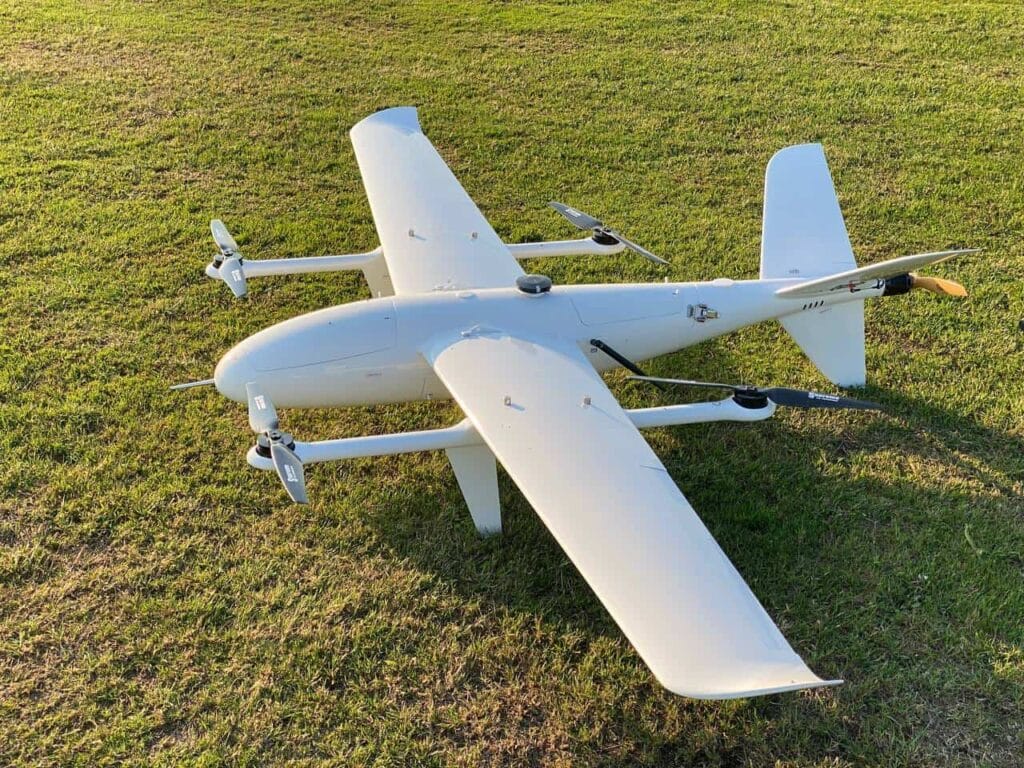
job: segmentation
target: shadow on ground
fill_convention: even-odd
[[[886,405],[889,415],[830,413],[825,416],[793,414],[761,424],[716,424],[656,430],[646,434],[678,484],[794,646],[819,674],[850,681],[839,690],[797,693],[727,704],[693,703],[668,695],[650,679],[641,699],[613,702],[608,733],[577,735],[573,748],[602,753],[607,745],[643,731],[644,753],[597,759],[601,765],[667,764],[684,759],[725,765],[757,753],[789,723],[828,746],[821,755],[867,756],[888,740],[891,753],[912,760],[944,752],[951,740],[965,739],[964,756],[1003,755],[1005,735],[972,731],[975,708],[1013,711],[1012,682],[992,674],[990,633],[1001,635],[999,583],[1021,569],[1020,549],[1011,542],[991,541],[998,528],[985,521],[1012,512],[1008,499],[1018,498],[1024,470],[1022,441],[951,411],[878,387],[861,393]],[[387,548],[486,610],[520,615],[541,623],[552,636],[580,636],[584,646],[610,643],[631,650],[606,612],[506,475],[501,476],[505,531],[499,538],[477,538],[450,471],[429,489],[410,488],[365,513]],[[719,731],[703,744],[673,739],[665,721],[686,712],[708,714],[717,707],[728,713]],[[919,474],[889,473],[883,482],[871,468],[881,462],[930,463],[955,477],[945,484],[923,485]],[[888,700],[904,701],[909,690],[921,709],[893,720]],[[962,590],[946,582],[973,578],[982,597],[967,605]],[[1001,642],[1020,648],[1021,637],[1002,637]],[[932,721],[929,737],[914,733]],[[650,676],[636,658],[638,674]],[[947,721],[934,727],[936,712]]]

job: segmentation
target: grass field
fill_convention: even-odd
[[[48,2],[6,1],[0,8],[0,446],[0,765],[514,765],[903,766],[1024,764],[1024,335],[1016,327],[1024,312],[1024,11],[1019,4],[871,3],[602,3]],[[889,416],[789,411],[764,424],[669,428],[647,434],[674,477],[792,643],[820,675],[849,681],[839,689],[723,703],[684,701],[660,688],[507,477],[502,478],[507,534],[478,539],[443,455],[417,455],[311,468],[309,508],[289,505],[275,478],[245,466],[249,435],[243,410],[209,390],[169,394],[167,384],[208,376],[222,353],[247,334],[297,313],[366,296],[359,273],[256,280],[245,302],[201,274],[212,251],[207,221],[222,216],[251,257],[358,251],[378,244],[346,130],[376,108],[416,103],[425,129],[501,235],[511,241],[571,235],[544,203],[559,198],[598,214],[673,263],[667,273],[635,258],[548,260],[537,266],[559,283],[756,276],[764,164],[784,144],[824,142],[856,252],[861,262],[946,247],[981,246],[987,251],[935,269],[972,290],[964,303],[921,294],[868,306],[868,396],[889,406]],[[777,325],[758,327],[651,363],[658,374],[823,388],[827,385]],[[455,405],[436,403],[365,410],[284,413],[287,426],[306,439],[442,426],[460,418]],[[633,408],[659,399],[613,375],[611,388]]]

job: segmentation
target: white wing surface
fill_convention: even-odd
[[[399,107],[375,113],[353,127],[350,134],[395,294],[426,292],[438,289],[499,287],[510,286],[523,271],[421,130],[415,107]]]
[[[832,684],[817,678],[790,646],[692,509],[668,473],[579,349],[569,342],[537,342],[494,333],[441,343],[423,352],[445,385],[660,682],[674,693],[697,698],[732,698]]]

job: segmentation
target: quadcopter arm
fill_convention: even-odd
[[[267,276],[339,271],[363,269],[376,259],[383,257],[380,247],[367,253],[269,259],[244,259],[240,261],[242,270],[246,278]],[[206,269],[207,276],[216,279],[222,279],[214,265],[210,264]]]
[[[372,251],[354,254],[264,259],[247,259],[239,257],[236,269],[240,270],[244,280],[255,277],[275,276],[359,270],[363,272],[374,297],[393,295],[394,291],[388,271],[382,248],[378,247]],[[584,239],[511,244],[507,244],[508,251],[518,260],[542,257],[579,256],[594,255],[599,256],[615,254],[625,249],[621,243],[603,244],[591,238]],[[206,266],[206,275],[213,279],[227,281],[216,263],[211,263]]]
[[[246,277],[252,277],[352,270],[362,269],[383,257],[382,247],[378,247],[372,251],[358,254],[317,256],[274,259],[242,260],[242,266]],[[581,239],[507,244],[507,248],[517,260],[553,256],[611,255],[623,251],[624,247],[621,243],[603,244],[591,238]],[[212,278],[218,276],[207,271]]]
[[[467,418],[455,425],[445,428],[393,434],[355,437],[311,442],[296,441],[294,450],[304,464],[344,460],[354,458],[393,455],[416,452],[440,450],[478,445],[483,442]],[[255,468],[263,470],[274,469],[271,460],[259,453],[255,445],[247,455],[247,462]]]
[[[345,460],[355,458],[391,455],[477,446],[485,444],[468,418],[451,427],[403,433],[345,438],[310,442],[295,441],[294,451],[304,464]],[[775,404],[770,401],[764,407],[756,408],[742,407],[731,397],[724,400],[627,410],[626,414],[638,429],[722,421],[752,422],[767,419],[775,413]],[[260,454],[255,446],[247,454],[248,463],[255,468],[263,470],[274,470],[271,459]]]
[[[738,403],[732,396],[722,400],[626,410],[626,414],[635,426],[639,429],[723,421],[752,422],[766,419],[772,416],[776,409],[775,403],[769,400],[763,407],[746,407]]]
[[[235,268],[241,272],[243,287],[248,278],[257,277],[357,270],[362,270],[374,297],[393,295],[393,290],[381,246],[375,249],[366,253],[268,259],[245,259],[238,255]],[[231,285],[222,273],[223,269],[216,261],[207,265],[205,272],[209,278],[222,280]],[[244,295],[244,289],[235,295]]]
[[[241,261],[243,272],[247,278],[267,276],[340,271],[362,269],[382,254],[379,248],[371,252],[345,255],[333,255],[255,260],[248,259]],[[209,269],[207,275],[213,277],[219,277]]]

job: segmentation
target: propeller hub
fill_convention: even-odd
[[[268,433],[257,434],[256,453],[262,457],[268,459],[272,458],[271,447],[271,442],[278,442],[286,446],[291,450],[295,450],[296,445],[292,435],[288,433],[277,432],[272,435],[268,435]]]
[[[585,231],[590,230],[592,234],[592,240],[599,245],[612,246],[620,244],[625,248],[653,262],[664,265],[669,264],[665,260],[626,238],[616,231],[608,227],[601,221],[579,210],[552,200],[548,205],[578,228]]]
[[[923,290],[942,295],[958,297],[966,297],[967,293],[962,285],[954,281],[942,278],[922,276],[912,272],[884,279],[883,283],[883,296],[899,295],[914,290]]]

